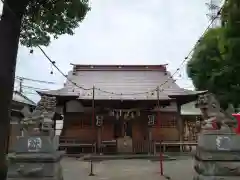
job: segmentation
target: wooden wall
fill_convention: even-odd
[[[91,114],[77,113],[67,113],[64,118],[65,124],[64,122],[63,133],[62,132],[61,136],[72,138],[75,138],[82,141],[97,141],[97,127],[95,127],[95,123],[92,127],[92,116]],[[100,128],[101,132],[101,139],[104,140],[113,140],[114,138],[114,126],[113,121],[105,120],[102,127]]]
[[[183,117],[184,131],[184,140],[187,141],[197,141],[198,131],[197,133],[196,123],[196,119],[200,119],[197,116],[193,117],[194,116],[190,117],[190,116],[188,117]]]
[[[92,127],[91,121],[91,117],[82,113],[66,113],[64,117],[63,133],[60,135],[62,136],[70,138],[75,138],[82,141],[95,141],[96,139],[97,134],[96,133],[96,129]]]
[[[163,140],[164,141],[178,141],[179,139],[179,134],[178,125],[177,113],[171,112],[163,112],[159,114],[160,118],[157,121],[156,125],[152,127],[152,140],[157,141]]]
[[[113,121],[110,120],[106,120],[103,122],[103,126],[101,128],[101,137],[102,141],[109,141],[114,139],[114,125]]]
[[[97,129],[94,124],[92,127],[92,123],[91,114],[77,113],[67,113],[64,118],[64,123],[63,132],[60,136],[75,138],[84,141],[97,141]],[[179,132],[177,128],[177,114],[170,112],[166,112],[164,113],[160,113],[160,119],[150,130],[152,133],[152,140],[157,141],[163,140],[164,141],[175,141],[179,140]],[[148,140],[149,130],[147,123],[148,121],[148,115],[144,115],[132,120],[132,135],[133,141],[141,141]],[[115,117],[104,117],[103,125],[101,128],[101,139],[104,141],[112,140],[115,139],[114,134],[115,136],[114,129],[114,123]]]
[[[175,141],[179,140],[179,132],[177,124],[177,114],[172,112],[162,112],[164,113],[160,113],[160,117],[159,119],[153,127],[148,129],[148,123],[147,125],[148,120],[147,116],[140,117],[134,120],[133,121],[133,140],[139,141],[142,140],[147,140],[149,135],[148,131],[150,130],[152,135],[152,140],[155,141],[161,141],[159,140],[168,141]]]
[[[133,141],[138,141],[147,140],[148,138],[148,131],[147,118],[140,117],[133,120],[132,129],[132,135]]]

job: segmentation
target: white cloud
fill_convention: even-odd
[[[207,10],[204,0],[170,0],[166,1],[156,0],[100,0],[92,0],[92,9],[76,31],[75,36],[63,36],[57,40],[53,41],[51,45],[45,49],[47,53],[66,74],[71,68],[70,63],[87,64],[162,64],[169,63],[168,69],[172,72],[174,72],[194,45],[206,27],[208,21],[206,16]],[[37,79],[52,81],[56,81],[63,85],[64,78],[55,70],[53,76],[49,73],[51,69],[49,64],[44,56],[37,50],[31,56],[26,48],[22,47],[19,50],[17,71],[17,75],[29,77]],[[180,86],[185,87],[190,87],[192,83],[188,80],[184,67],[181,70],[182,75],[181,80],[177,81]]]

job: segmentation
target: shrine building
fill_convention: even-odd
[[[60,137],[60,147],[66,149],[68,153],[156,153],[159,149],[159,145],[165,144],[169,144],[169,149],[172,144],[179,149],[181,143],[185,141],[190,141],[184,137],[184,123],[180,113],[182,105],[196,100],[199,94],[206,93],[203,91],[192,91],[180,88],[167,70],[165,65],[82,65],[72,64],[73,70],[68,73],[68,80],[61,89],[55,90],[37,92],[41,95],[54,96],[57,98],[57,111],[62,113],[64,118],[62,131]]]

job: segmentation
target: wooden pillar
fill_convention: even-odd
[[[102,153],[101,150],[102,136],[102,127],[97,127],[97,147],[98,153]]]
[[[151,150],[152,138],[152,128],[150,125],[148,128],[148,154],[151,154]]]
[[[124,122],[121,118],[121,134],[122,132],[121,136],[124,137],[126,136],[126,127],[125,120]]]
[[[96,127],[95,126],[95,88],[93,85],[92,94],[92,128]]]
[[[54,134],[55,136],[56,134],[56,117],[53,121]]]
[[[183,127],[184,129],[183,125],[183,121],[181,117],[181,106],[177,101],[177,125],[179,133],[179,139],[180,143],[183,142]],[[183,148],[181,144],[180,146],[180,150],[181,152]]]
[[[60,136],[61,137],[65,135],[65,133],[66,125],[67,121],[65,121],[66,113],[67,115],[66,108],[66,102],[64,102],[63,111],[63,115],[62,122],[63,122],[61,131]]]

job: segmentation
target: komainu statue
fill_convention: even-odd
[[[35,179],[42,180],[40,179],[57,180],[63,180],[62,168],[60,163],[63,153],[57,150],[58,148],[55,139],[53,124],[52,118],[53,118],[55,111],[56,103],[56,99],[52,97],[43,96],[36,108],[32,113],[27,109],[23,109],[23,113],[25,117],[21,123],[23,132],[23,136],[18,138],[17,142],[13,146],[12,152],[8,157],[9,162],[8,173],[8,180],[16,180]]]
[[[207,93],[209,94],[200,95],[196,104],[196,107],[201,109],[202,114],[203,118],[203,122],[197,124],[200,125],[199,130],[201,129],[204,130],[212,130],[216,129],[217,130],[224,129],[227,131],[231,131],[234,129],[232,128],[235,124],[236,126],[236,120],[235,122],[232,116],[232,115],[226,112],[221,109],[220,104],[216,99],[213,94]]]
[[[205,94],[200,96],[197,102],[196,106],[200,108],[204,119],[202,123],[198,123],[200,127],[199,130],[198,144],[195,156],[195,166],[194,164],[195,173],[194,180],[236,180],[240,179],[240,136],[235,133],[232,126],[238,121],[234,121],[231,115],[221,110],[220,105],[212,94]]]

